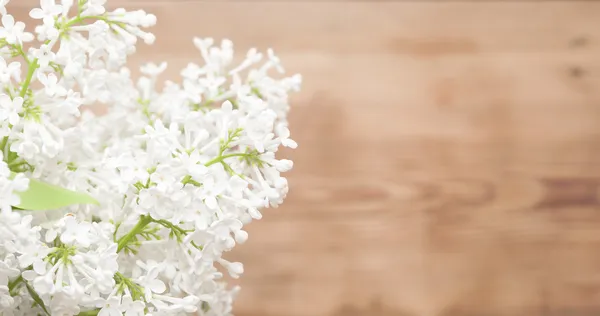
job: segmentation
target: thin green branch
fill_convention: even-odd
[[[38,294],[29,283],[25,282],[25,285],[29,293],[36,304],[44,311],[46,315],[50,316],[50,314],[47,309],[43,301]]]
[[[128,243],[132,240],[139,234],[143,231],[146,226],[152,222],[152,218],[148,215],[142,215],[134,228],[125,235],[120,238],[117,243],[118,247],[116,252],[119,252],[128,245]]]

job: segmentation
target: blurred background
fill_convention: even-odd
[[[157,43],[151,47],[141,46],[132,63],[168,60],[173,80],[187,62],[201,60],[190,39],[195,36],[232,39],[241,55],[250,47],[275,49],[290,74],[300,72],[305,80],[303,92],[294,95],[290,129],[300,148],[283,155],[294,160],[296,168],[288,175],[291,188],[287,204],[266,212],[264,219],[249,226],[250,240],[229,256],[245,263],[246,274],[239,282],[243,289],[234,309],[237,316],[465,316],[600,315],[600,1],[474,1],[432,0],[423,1],[279,0],[260,1],[138,0],[108,0],[112,7],[142,8],[158,15]],[[25,17],[36,0],[11,0],[14,16]]]

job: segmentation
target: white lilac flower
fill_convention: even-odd
[[[20,120],[20,114],[23,110],[23,101],[24,101],[22,97],[16,97],[11,99],[8,95],[4,94],[0,94],[0,122],[7,122],[13,126],[18,124]]]
[[[38,63],[39,64],[41,68],[47,68],[50,63],[50,62],[54,61],[56,57],[55,53],[51,50],[51,46],[44,44],[45,45],[41,45],[39,49],[32,49],[32,56],[36,58]]]
[[[45,241],[56,245],[48,250],[47,260],[43,262],[38,261],[33,263],[33,270],[29,270],[22,274],[27,282],[31,282],[33,288],[42,298],[46,298],[51,301],[49,308],[59,314],[69,314],[64,309],[67,302],[80,302],[86,295],[93,297],[112,292],[116,284],[114,277],[118,270],[117,255],[117,245],[106,235],[98,234],[94,224],[78,220],[72,216],[66,216],[46,232]],[[76,311],[74,307],[69,311]]]
[[[4,38],[10,44],[21,44],[24,42],[29,42],[33,40],[33,34],[24,31],[25,29],[25,24],[19,21],[15,23],[14,16],[7,14],[2,16],[2,23],[3,27],[0,27],[0,38]]]
[[[85,6],[86,14],[93,15],[100,15],[104,13],[106,11],[104,6],[106,2],[106,0],[87,0]]]
[[[18,268],[16,261],[13,254],[8,254],[3,261],[0,261],[0,313],[3,311],[14,307],[15,300],[10,292],[9,285],[10,287],[9,281],[16,278],[20,275],[20,271]]]
[[[242,275],[244,271],[243,264],[240,262],[230,262],[224,259],[221,258],[217,260],[222,266],[226,268],[228,272],[231,277],[236,279],[240,277],[241,273]]]
[[[53,18],[59,14],[63,12],[62,5],[56,4],[55,0],[40,0],[40,4],[41,8],[35,8],[30,11],[29,15],[34,19],[43,19],[47,17]]]
[[[37,39],[40,41],[44,41],[48,40],[52,41],[57,39],[60,34],[59,30],[56,28],[55,19],[53,16],[45,16],[42,18],[43,24],[36,26],[35,31],[38,34]]]
[[[38,79],[44,86],[44,90],[47,96],[52,97],[54,96],[61,97],[65,96],[67,94],[67,90],[63,86],[58,83],[58,77],[54,73],[44,74],[40,72],[38,74]]]
[[[6,162],[0,160],[0,211],[5,213],[10,211],[12,207],[10,206],[20,205],[20,198],[17,192],[22,192],[28,189],[29,181],[23,174],[18,174],[11,178],[11,172]]]
[[[142,11],[106,10],[106,0],[44,0],[29,14],[36,20],[35,35],[25,32],[25,25],[3,10],[7,0],[0,0],[0,11],[3,15],[0,36],[5,42],[0,60],[0,160],[0,314],[8,316],[46,314],[54,315],[159,316],[194,314],[217,316],[231,315],[233,301],[240,288],[228,286],[223,274],[237,279],[244,273],[243,263],[226,260],[226,253],[249,238],[244,225],[262,218],[264,208],[280,206],[288,192],[288,182],[282,175],[293,167],[293,161],[278,158],[277,152],[282,147],[297,148],[287,124],[288,94],[298,90],[302,78],[298,75],[281,78],[271,77],[270,72],[283,72],[280,59],[269,49],[265,54],[251,47],[241,63],[234,63],[234,47],[232,41],[195,38],[192,44],[198,48],[200,63],[191,63],[180,72],[181,79],[159,83],[168,65],[163,62],[144,64],[139,70],[142,76],[134,77],[135,70],[127,68],[127,61],[139,42],[152,43],[155,37],[145,29],[156,23],[156,16]],[[21,210],[23,193],[31,188],[31,178],[94,197],[99,204],[78,204],[43,211]],[[93,114],[88,108],[99,104],[103,106],[103,114]],[[21,43],[38,40],[25,52]]]
[[[8,84],[11,79],[13,78],[18,81],[20,81],[21,62],[15,61],[8,64],[4,58],[0,57],[0,81],[4,84]]]

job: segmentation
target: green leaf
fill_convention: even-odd
[[[91,197],[90,195],[69,190],[64,188],[39,181],[34,179],[29,179],[29,187],[27,191],[18,193],[21,201],[19,205],[14,205],[15,208],[34,211],[53,210],[77,204],[92,204],[99,205],[98,201]]]
[[[38,294],[33,288],[33,287],[26,282],[25,283],[26,287],[28,291],[35,303],[44,311],[46,315],[50,316],[50,314],[47,309],[43,301]]]

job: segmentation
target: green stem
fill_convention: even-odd
[[[0,149],[2,152],[3,155],[6,151],[6,147],[8,142],[8,136],[5,136],[0,143]],[[8,157],[4,157],[2,158],[8,159]]]
[[[123,293],[123,291],[126,287],[130,291],[131,297],[135,300],[143,300],[144,294],[144,290],[141,286],[131,279],[126,277],[119,272],[115,272],[114,279],[118,288],[117,293],[119,294]]]
[[[104,16],[77,16],[79,17],[73,19],[66,23],[63,27],[66,31],[69,27],[82,22],[89,19],[101,20],[105,22],[110,25],[111,24],[113,24],[123,28],[126,24],[122,22],[113,21]]]
[[[8,162],[8,167],[11,168],[16,168],[21,166],[24,165],[29,164],[25,161],[19,161],[15,159],[15,160],[9,163]]]
[[[77,18],[80,19],[81,19],[81,17],[82,7],[85,2],[81,0],[78,0],[77,11]]]
[[[176,238],[178,242],[182,242],[183,238],[189,233],[194,231],[192,230],[186,230],[166,220],[160,220],[156,221],[156,219],[154,222],[170,230],[171,230],[171,236]]]
[[[29,65],[29,67],[26,79],[23,84],[21,88],[20,95],[20,97],[24,98],[26,94],[34,74],[35,70],[39,67],[38,58],[35,58]]]
[[[230,154],[219,156],[206,163],[205,166],[207,166],[207,167],[217,163],[223,162],[224,160],[225,159],[233,157],[246,157],[250,155],[247,153],[232,153],[234,154]]]
[[[94,310],[93,310],[81,312],[77,315],[79,316],[94,316],[98,315],[100,310],[98,309]]]
[[[182,182],[184,185],[190,183],[192,179],[192,176],[190,175],[186,175],[182,180]]]
[[[221,155],[205,163],[205,166],[208,167],[214,164],[219,163],[224,163],[224,160],[228,158],[235,157],[247,157],[251,155],[247,153],[232,153],[234,154]],[[187,175],[181,180],[182,184],[187,184],[192,183],[193,180],[191,175]]]
[[[139,222],[134,226],[132,230],[118,240],[117,244],[118,244],[117,252],[119,252],[124,248],[125,248],[130,241],[138,234],[142,232],[145,226],[152,222],[152,218],[148,215],[141,215],[140,218]]]
[[[19,277],[10,282],[9,282],[8,286],[10,295],[13,296],[17,294],[14,292],[17,286],[23,282],[23,278],[20,274]]]
[[[50,316],[50,314],[47,309],[43,301],[38,294],[29,283],[25,282],[25,285],[29,293],[36,304],[44,311],[46,315]]]
[[[28,58],[26,53],[25,53],[20,45],[11,44],[10,46],[16,51],[18,55],[22,56],[27,64],[29,64],[30,63],[29,58]]]

